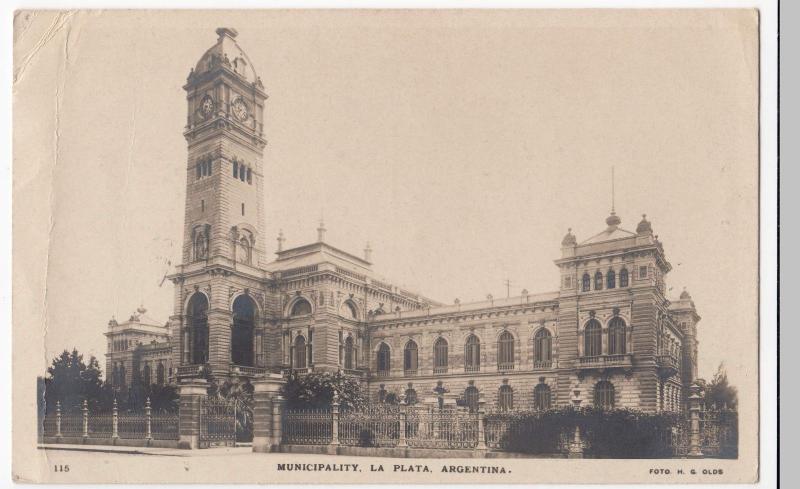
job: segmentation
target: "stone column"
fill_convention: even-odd
[[[330,445],[335,446],[339,446],[339,424],[340,416],[339,409],[340,405],[338,401],[338,395],[334,390],[333,401],[331,406],[332,424],[332,436],[331,440]]]
[[[207,395],[208,384],[205,379],[183,379],[179,385],[180,406],[179,411],[179,437],[178,448],[185,449],[195,449],[199,448],[200,429],[200,419],[201,399]]]
[[[57,401],[56,408],[56,436],[59,440],[62,436],[61,429],[61,422],[62,418],[61,407],[60,401]]]
[[[689,422],[690,426],[689,441],[689,451],[688,456],[694,458],[704,457],[701,448],[700,415],[701,403],[703,398],[700,394],[700,386],[695,383],[690,387],[691,393],[688,399],[689,403]]]
[[[397,448],[404,448],[408,447],[406,438],[407,422],[407,410],[408,406],[403,406],[400,411],[399,424],[399,438]]]
[[[145,407],[146,429],[146,434],[145,439],[149,442],[152,438],[152,410],[149,396],[147,397]]]
[[[87,400],[84,400],[82,409],[83,419],[83,431],[82,435],[85,441],[88,437],[88,404]]]
[[[118,407],[116,397],[113,402],[112,415],[112,439],[115,443],[119,437],[118,432]]]
[[[280,374],[271,373],[261,378],[255,379],[252,383],[254,387],[254,403],[253,436],[252,448],[254,452],[263,452],[276,451],[280,443],[280,410],[277,411],[278,439],[275,438],[275,425],[273,421],[276,408],[276,402],[281,401],[280,391],[285,382]]]
[[[478,438],[477,442],[476,449],[484,451],[487,450],[487,447],[485,439],[485,406],[486,402],[482,393],[479,395],[477,415],[477,426]]]

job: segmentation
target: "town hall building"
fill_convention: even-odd
[[[277,167],[264,161],[266,138],[263,123],[267,93],[249,58],[237,42],[235,29],[219,28],[217,41],[199,60],[186,81],[187,118],[184,134],[187,142],[185,219],[181,262],[169,278],[174,284],[174,311],[166,325],[146,317],[142,307],[124,323],[109,322],[106,370],[116,389],[134,383],[175,383],[210,370],[216,378],[256,378],[268,372],[341,372],[359,379],[374,401],[414,403],[435,393],[473,410],[481,397],[490,409],[543,409],[567,405],[635,408],[650,412],[683,410],[689,386],[697,376],[697,324],[700,319],[690,295],[684,290],[678,299],[667,299],[665,279],[671,268],[663,246],[644,215],[633,231],[626,230],[613,209],[598,233],[580,241],[570,230],[562,240],[555,264],[560,271],[560,282],[549,292],[446,305],[392,283],[373,270],[369,245],[358,256],[327,243],[324,223],[320,223],[316,242],[285,250],[280,234],[273,259],[273,240],[264,235],[264,194]]]

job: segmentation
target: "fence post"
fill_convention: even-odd
[[[700,386],[695,383],[690,386],[691,394],[688,399],[689,403],[689,411],[690,417],[689,422],[690,426],[689,449],[688,457],[697,458],[704,456],[701,450],[700,413],[700,406],[702,399],[700,392]]]
[[[149,396],[147,397],[145,407],[146,429],[146,437],[145,437],[148,441],[152,440],[152,410]]]
[[[406,438],[407,422],[407,413],[408,405],[401,407],[399,415],[399,431],[398,448],[404,448],[408,447]]]
[[[485,439],[485,400],[480,396],[478,402],[477,418],[478,428],[478,438],[476,448],[478,450],[487,450],[487,447]]]
[[[83,437],[84,439],[88,438],[88,401],[84,399],[83,404],[82,410],[83,416]]]
[[[62,415],[61,410],[61,405],[60,401],[57,401],[56,410],[56,435],[57,439],[62,437],[61,428]]]
[[[576,426],[575,429],[573,439],[570,444],[569,449],[568,458],[583,458],[583,445],[579,426]]]
[[[280,443],[280,408],[278,404],[283,401],[279,394],[281,389],[285,382],[281,374],[266,374],[263,378],[254,379],[253,439],[252,448],[254,452],[262,452],[277,451]],[[277,416],[277,437],[275,431],[275,420]]]
[[[118,431],[118,406],[116,397],[113,402],[112,413],[112,439],[115,440],[119,438]]]
[[[194,449],[199,448],[200,436],[200,408],[201,398],[207,395],[207,391],[208,385],[205,379],[192,378],[194,379],[184,379],[179,385],[179,394],[180,398],[179,413],[179,437],[178,448],[185,449]]]
[[[338,401],[338,394],[335,390],[333,396],[333,401],[331,405],[332,427],[332,435],[330,445],[332,446],[336,446],[340,444],[339,439],[339,424],[340,416],[339,409],[340,405]]]

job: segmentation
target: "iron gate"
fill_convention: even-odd
[[[200,405],[200,427],[199,448],[205,448],[219,446],[235,446],[236,428],[236,419],[234,405],[223,398],[202,397]]]

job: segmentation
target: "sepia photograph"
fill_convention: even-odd
[[[17,11],[14,18],[13,117],[13,479],[24,483],[314,483],[418,483],[755,482],[759,475],[759,12],[755,9],[473,10]]]

